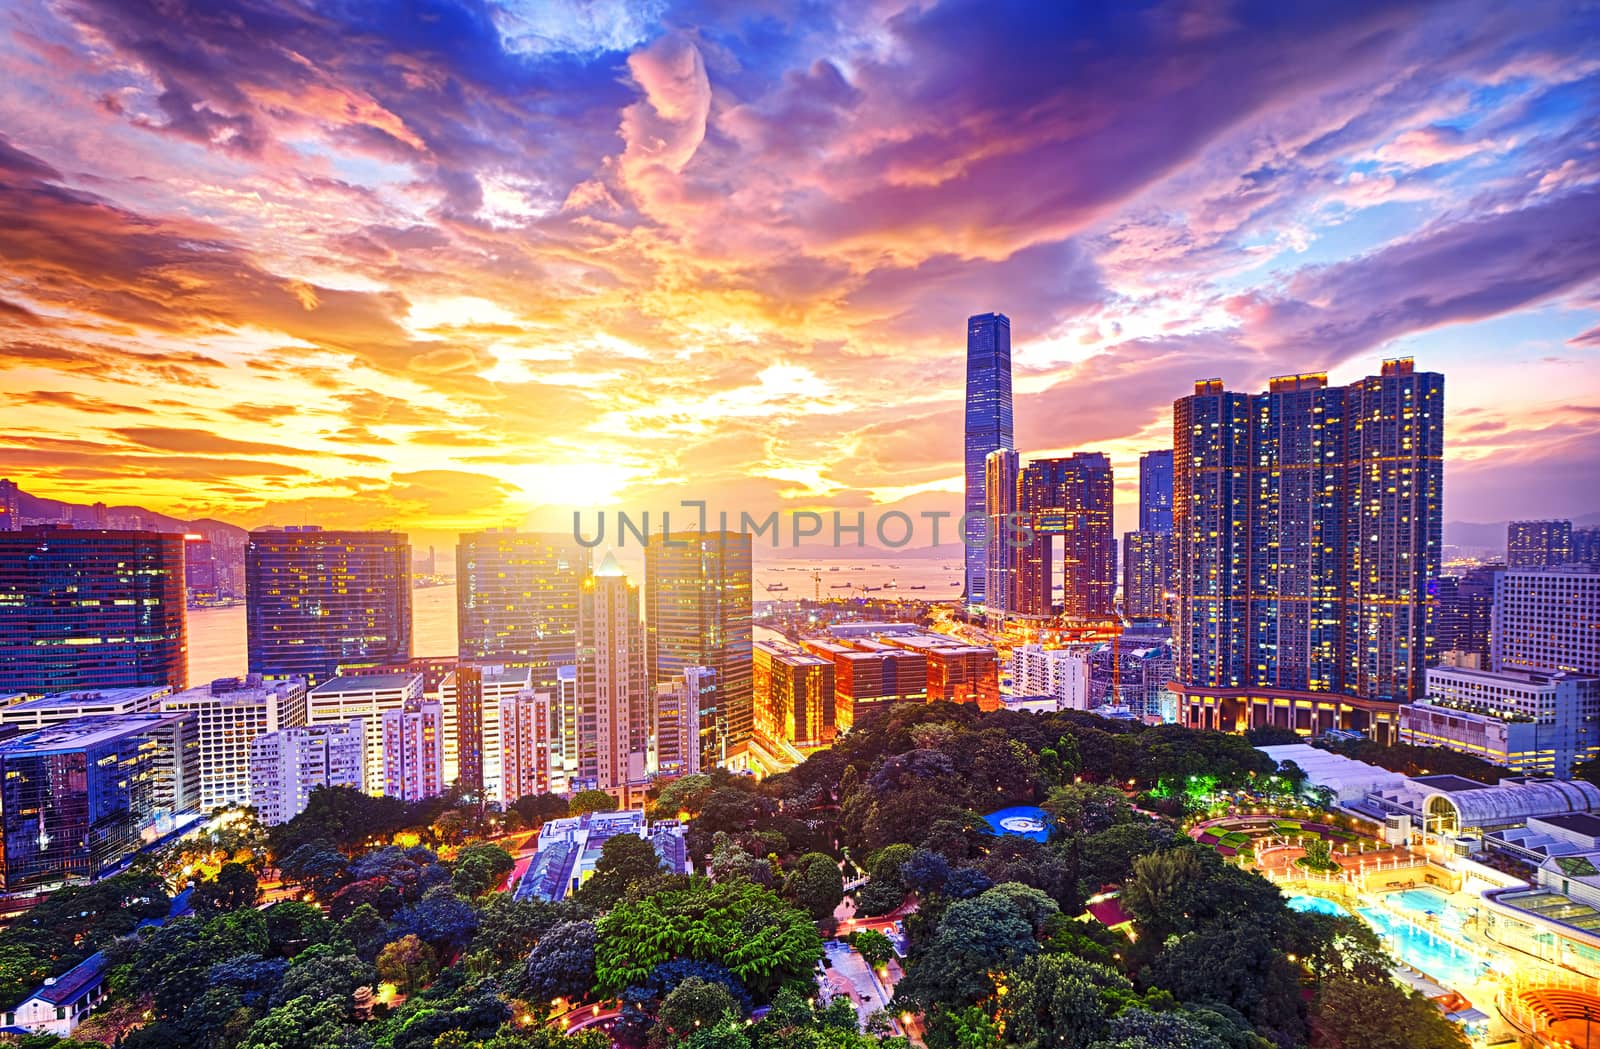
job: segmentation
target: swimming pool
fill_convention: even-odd
[[[1385,946],[1395,957],[1447,987],[1460,990],[1481,979],[1488,971],[1488,965],[1476,959],[1415,920],[1395,915],[1378,907],[1362,907],[1357,911],[1378,933]],[[1435,904],[1444,905],[1443,897],[1439,896]]]
[[[1287,905],[1293,910],[1304,913],[1315,913],[1342,916],[1348,916],[1349,912],[1340,904],[1335,901],[1322,897],[1305,894],[1292,893],[1287,895]]]

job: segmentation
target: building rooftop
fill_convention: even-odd
[[[84,689],[54,693],[7,708],[8,713],[13,712],[21,713],[79,706],[92,703],[110,705],[130,705],[146,699],[153,707],[156,701],[173,691],[168,687],[134,687],[95,689]]]
[[[398,674],[365,674],[339,675],[319,685],[311,691],[311,695],[393,690],[406,688],[414,682],[420,684],[422,677],[421,673],[402,673]]]
[[[254,703],[270,696],[287,697],[305,689],[305,680],[298,678],[266,681],[261,680],[221,679],[164,697],[163,704],[216,700],[223,702],[235,702]]]
[[[1568,813],[1539,818],[1541,822],[1588,837],[1600,838],[1600,817],[1589,813]]]
[[[87,747],[174,723],[194,715],[186,713],[141,713],[114,716],[78,718],[0,740],[0,755],[39,754],[77,751]]]
[[[1412,777],[1412,782],[1436,791],[1447,793],[1458,793],[1468,791],[1488,789],[1491,785],[1449,773]]]
[[[1462,679],[1485,684],[1510,683],[1532,686],[1548,685],[1571,680],[1595,680],[1597,675],[1563,671],[1533,671],[1510,668],[1494,670],[1457,666],[1442,665],[1428,668],[1427,675]]]
[[[103,952],[97,952],[51,982],[44,983],[32,996],[54,1005],[62,1006],[69,1005],[102,981],[109,966],[108,956]]]

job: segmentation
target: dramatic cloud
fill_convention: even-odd
[[[565,528],[573,507],[671,507],[690,497],[760,513],[776,507],[954,507],[959,488],[965,317],[995,309],[1013,317],[1018,442],[1025,453],[1110,452],[1126,504],[1139,452],[1170,441],[1170,404],[1203,376],[1254,389],[1273,374],[1328,368],[1337,382],[1372,372],[1382,356],[1408,354],[1449,378],[1447,517],[1492,521],[1516,507],[1553,515],[1591,511],[1600,384],[1600,157],[1592,116],[1600,107],[1600,12],[1571,4],[1292,4],[1174,0],[1072,7],[1009,0],[768,5],[437,0],[427,4],[309,5],[280,0],[59,0],[0,12],[0,370],[5,418],[0,467],[43,495],[112,498],[255,524],[289,520],[404,528],[438,543],[458,529],[529,521]]]

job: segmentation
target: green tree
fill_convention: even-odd
[[[1139,924],[1141,931],[1159,939],[1189,926],[1189,912],[1194,899],[1193,886],[1205,875],[1197,850],[1183,846],[1138,858],[1133,864],[1133,876],[1120,896],[1122,904]]]
[[[599,910],[608,910],[624,897],[631,887],[647,882],[663,871],[661,859],[650,842],[632,834],[618,834],[605,841],[593,874],[586,880],[575,895],[576,901]]]
[[[652,817],[659,819],[694,818],[714,787],[710,775],[696,774],[681,777],[668,782],[652,804]]]
[[[1132,984],[1115,970],[1067,955],[1036,955],[1025,959],[1005,977],[1005,990],[997,1017],[1003,1024],[1008,1045],[1021,1049],[1084,1049],[1109,1031],[1108,1021],[1115,995],[1132,996]]]
[[[919,1010],[937,1005],[953,1012],[990,997],[995,989],[993,974],[1011,969],[1038,949],[1032,926],[1006,894],[992,889],[972,898],[955,902],[948,907],[929,942],[912,956],[909,973],[896,989],[896,1000]]]
[[[376,971],[382,979],[399,987],[403,993],[410,994],[423,986],[432,975],[436,968],[437,960],[432,949],[415,934],[408,934],[384,947],[377,956]]]
[[[1317,997],[1314,1025],[1327,1049],[1459,1049],[1467,1044],[1458,1029],[1447,1021],[1424,995],[1391,984],[1370,984],[1335,976],[1323,983]]]
[[[548,1000],[558,996],[575,998],[584,997],[595,983],[597,934],[595,924],[587,920],[560,923],[550,929],[538,942],[528,957],[525,969],[528,988],[534,998]]]
[[[500,846],[486,843],[475,843],[463,847],[457,853],[452,872],[452,886],[457,894],[472,899],[498,887],[515,866],[514,858]]]
[[[627,986],[644,983],[655,967],[676,957],[712,962],[725,966],[755,994],[769,994],[788,980],[804,978],[822,954],[820,938],[809,917],[760,886],[745,881],[710,883],[698,878],[688,885],[621,902],[595,924],[598,935],[595,959],[597,986],[603,994],[617,994]]]
[[[192,897],[192,906],[197,913],[211,915],[254,906],[259,894],[258,880],[249,867],[242,863],[230,861],[222,866],[215,878],[199,883]]]
[[[882,932],[875,929],[866,929],[854,934],[851,943],[869,965],[875,967],[883,965],[896,956],[892,941]]]
[[[836,861],[824,853],[808,853],[798,858],[786,884],[786,894],[818,921],[830,919],[844,896],[843,876]]]
[[[690,976],[676,986],[662,1002],[657,1015],[658,1027],[662,1035],[677,1039],[687,1039],[696,1029],[712,1027],[725,1017],[739,1015],[739,1004],[723,984]]]
[[[304,995],[270,1011],[250,1027],[238,1049],[364,1049],[366,1042],[357,1028],[347,1021],[343,1007],[336,1001]]]
[[[618,803],[616,798],[601,790],[584,790],[575,794],[569,801],[569,815],[576,816],[593,812],[608,812],[617,810]]]

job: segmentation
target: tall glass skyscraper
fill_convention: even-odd
[[[1173,450],[1166,449],[1146,452],[1140,458],[1139,532],[1169,534],[1172,528],[1173,470]]]
[[[324,531],[315,526],[252,531],[246,551],[248,670],[271,677],[298,676],[315,685],[335,676],[340,667],[363,668],[405,661],[411,657],[412,629],[411,549],[406,534],[377,531]]]
[[[1022,473],[1021,509],[1030,515],[1036,535],[1062,535],[1063,541],[1062,569],[1063,613],[1073,617],[1104,618],[1114,613],[1116,555],[1113,523],[1114,481],[1110,459],[1102,452],[1079,452],[1067,457],[1031,460]]]
[[[654,534],[645,551],[645,584],[647,659],[652,689],[694,667],[708,667],[716,673],[715,704],[701,707],[701,750],[705,767],[715,764],[727,747],[749,741],[753,730],[753,702],[752,543],[748,533],[725,532]]]
[[[458,646],[460,660],[533,668],[535,685],[555,686],[556,667],[575,665],[578,602],[583,579],[590,574],[591,553],[569,535],[516,532],[507,528],[460,535],[457,548]]]
[[[988,523],[986,519],[985,473],[987,456],[994,451],[1014,447],[1011,375],[1011,335],[1009,318],[1003,314],[991,313],[970,316],[967,323],[967,357],[964,461],[965,566],[966,600],[974,604],[985,601]]]
[[[1335,693],[1366,700],[1408,701],[1421,695],[1430,634],[1429,583],[1439,575],[1442,537],[1443,376],[1414,370],[1411,359],[1385,361],[1380,375],[1332,388],[1322,373],[1275,377],[1264,394],[1227,392],[1219,380],[1203,381],[1175,404],[1176,675],[1179,685],[1205,689]]]
[[[613,790],[645,776],[653,710],[640,617],[640,592],[627,578],[611,554],[583,582],[580,596],[577,675],[578,731],[577,778],[583,788]]]
[[[0,533],[0,692],[54,692],[92,688],[164,686],[180,689],[187,687],[187,654],[184,541],[181,535],[138,531],[78,530],[45,526]]]

